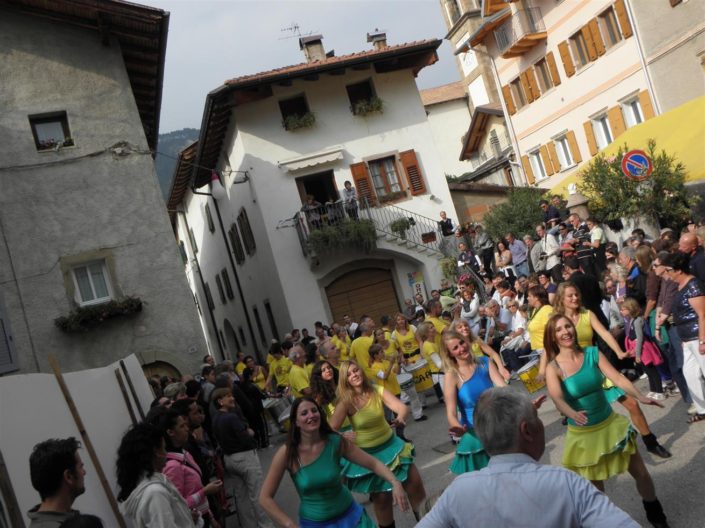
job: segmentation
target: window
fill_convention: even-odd
[[[537,62],[534,67],[540,88],[541,93],[543,94],[553,87],[553,83],[549,68],[545,58]]]
[[[631,127],[643,122],[644,118],[642,110],[638,98],[635,98],[623,103],[622,104],[622,110],[627,128],[631,128]]]
[[[598,16],[598,23],[602,34],[604,38],[604,42],[606,49],[610,48],[622,40],[622,36],[620,32],[616,16],[613,8],[610,7]]]
[[[534,176],[537,181],[547,178],[547,175],[539,150],[537,150],[529,153],[529,160]]]
[[[578,68],[586,65],[590,61],[584,36],[582,32],[576,32],[569,40],[574,61]]]
[[[230,229],[228,233],[230,241],[235,258],[237,264],[242,264],[245,260],[245,255],[243,247],[236,225],[232,224]]]
[[[186,265],[188,262],[188,258],[184,243],[183,241],[179,241],[178,246],[180,255],[182,259],[183,264]]]
[[[274,339],[279,340],[278,331],[273,313],[269,301],[264,301],[264,305],[270,328],[272,332]]]
[[[514,81],[510,82],[510,88],[513,99],[517,110],[527,105],[527,99],[522,86],[521,81],[519,76]]]
[[[256,249],[256,245],[249,221],[246,211],[243,208],[237,218],[237,223],[242,236],[245,251],[250,256],[254,254]]]
[[[205,204],[205,214],[209,231],[212,233],[216,232],[215,231],[215,227],[210,209],[209,204]]]
[[[247,346],[247,341],[245,337],[245,334],[242,327],[238,327],[238,333],[240,337],[240,341],[241,341],[243,346]]]
[[[198,247],[193,229],[191,228],[190,227],[188,232],[190,241],[194,254],[194,255],[198,253]]]
[[[207,304],[210,310],[213,310],[215,307],[212,296],[210,288],[208,283],[205,283],[204,289],[206,298]]]
[[[575,164],[572,158],[570,147],[567,137],[565,135],[558,138],[554,141],[558,158],[560,165],[561,169],[565,169]]]
[[[394,156],[384,158],[368,162],[369,169],[376,195],[380,198],[391,193],[398,193],[402,191]]]
[[[607,115],[602,115],[591,120],[598,149],[602,149],[611,143],[613,139],[611,133],[609,122]]]
[[[218,274],[217,276],[216,274],[215,279],[220,299],[222,304],[226,304],[226,299],[222,283],[221,278]]]
[[[361,82],[346,86],[346,89],[350,103],[350,107],[353,114],[357,114],[356,110],[357,106],[371,101],[376,95],[373,88],[371,80],[366,80]]]
[[[14,340],[10,326],[10,322],[7,315],[2,294],[0,294],[0,374],[4,374],[10,372],[18,370],[19,366],[16,355],[14,345]]]
[[[227,270],[224,268],[221,272],[221,276],[223,285],[228,299],[234,299],[234,295],[232,287]]]
[[[267,345],[267,341],[262,323],[256,306],[253,306],[253,312],[257,327],[260,338],[263,344]]]
[[[110,301],[112,297],[105,261],[103,260],[77,266],[72,269],[79,305],[84,306],[98,304]]]
[[[458,0],[445,0],[446,8],[451,25],[454,25],[458,20],[462,14],[462,10]]]
[[[29,120],[36,147],[38,151],[42,151],[51,150],[60,147],[74,146],[74,142],[70,133],[66,111],[53,113],[29,116]]]
[[[306,99],[303,95],[300,95],[295,97],[279,101],[279,105],[282,116],[285,129],[290,130],[299,127],[294,125],[293,121],[297,121],[301,118],[310,113]]]

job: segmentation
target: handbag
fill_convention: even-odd
[[[643,339],[641,357],[641,362],[645,365],[650,365],[657,366],[663,364],[663,358],[658,347],[654,342],[648,325],[645,321],[643,332]],[[636,355],[636,339],[631,339],[629,336],[630,332],[627,332],[625,339],[625,347],[629,356],[635,359]],[[633,325],[633,321],[629,324]]]

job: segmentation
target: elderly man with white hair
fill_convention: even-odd
[[[481,470],[463,474],[456,478],[441,496],[433,508],[418,524],[417,528],[449,528],[472,526],[484,527],[495,526],[506,528],[529,526],[572,528],[584,527],[635,528],[639,526],[629,515],[614,505],[608,497],[587,480],[568,470],[538,463],[545,449],[544,426],[534,406],[528,397],[510,388],[496,387],[485,391],[479,399],[474,411],[475,430],[490,458],[489,465]]]

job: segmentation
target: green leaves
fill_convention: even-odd
[[[493,206],[483,219],[486,231],[494,241],[498,241],[511,231],[519,240],[525,234],[534,235],[536,225],[542,222],[543,214],[538,204],[541,198],[541,190],[529,187],[516,187],[509,192],[507,201]]]
[[[358,248],[368,254],[376,245],[376,239],[377,237],[375,225],[371,220],[364,219],[354,220],[345,219],[334,225],[325,225],[318,229],[314,230],[309,234],[308,239],[309,246],[317,253],[320,254],[346,248]]]

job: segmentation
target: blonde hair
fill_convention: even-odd
[[[427,341],[431,328],[435,329],[432,323],[428,322],[422,322],[417,328],[416,332],[415,337],[423,342]]]
[[[348,374],[351,367],[355,366],[359,368],[362,381],[361,389],[363,394],[369,394],[371,398],[379,399],[379,395],[365,374],[364,370],[354,360],[348,360],[341,363],[339,370],[339,375],[338,386],[336,390],[336,395],[338,402],[351,407],[355,395],[355,391],[348,381]]]
[[[441,344],[439,352],[444,368],[446,372],[452,371],[457,373],[457,360],[450,355],[446,342],[451,339],[456,339],[461,341],[466,344],[469,350],[469,360],[471,363],[475,363],[475,357],[472,351],[472,342],[467,339],[455,330],[446,330],[442,335]]]
[[[444,332],[444,334],[450,331],[458,333],[458,327],[462,325],[466,325],[472,338],[473,343],[477,338],[473,333],[470,325],[467,320],[460,318],[455,318],[452,322],[448,328]]]
[[[629,297],[625,297],[621,303],[621,307],[626,308],[630,315],[634,319],[642,315],[643,313],[642,309],[640,305],[636,299]]]
[[[566,293],[566,290],[570,288],[574,289],[577,293],[580,304],[579,312],[583,312],[584,308],[582,305],[582,296],[580,291],[577,286],[570,282],[563,282],[558,285],[555,295],[553,305],[554,313],[562,315],[566,314],[565,313],[565,309],[563,301]]]

